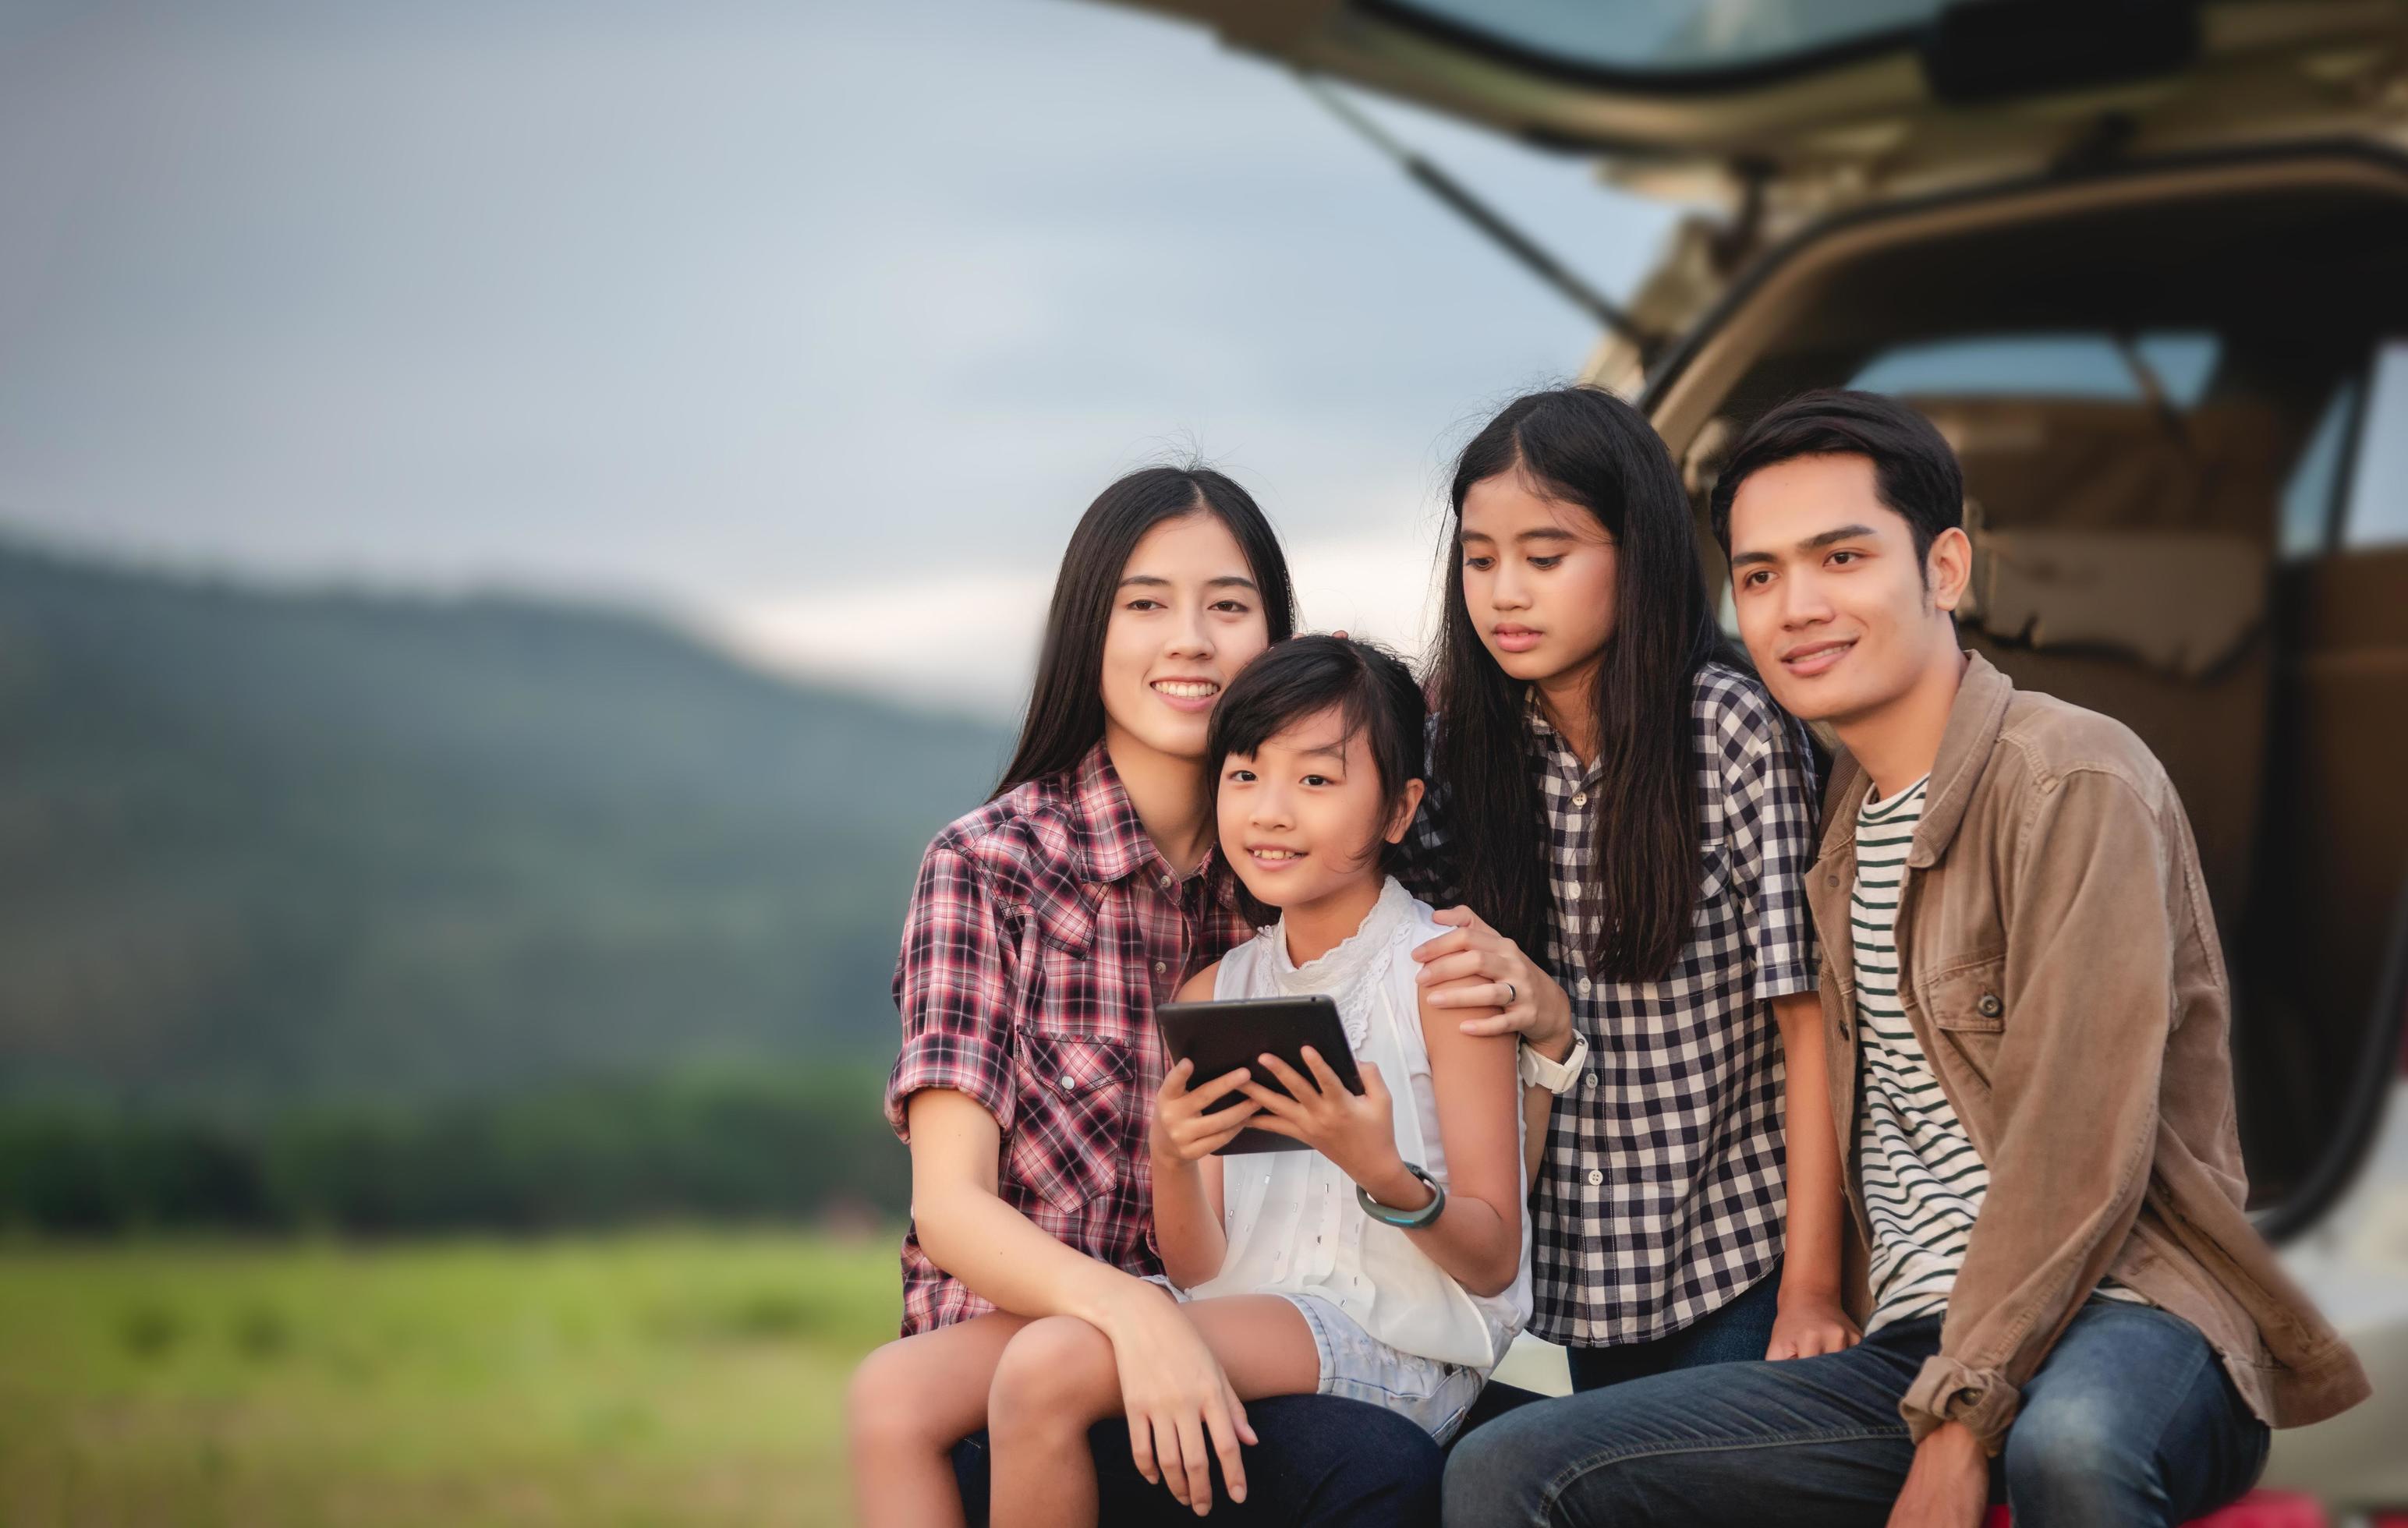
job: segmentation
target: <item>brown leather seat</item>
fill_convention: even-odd
[[[1973,608],[1960,623],[1967,641],[2017,680],[2125,720],[2162,759],[2188,807],[2213,900],[2228,938],[2239,928],[2248,890],[2264,764],[2272,670],[2267,621],[2272,570],[2272,528],[2289,442],[2281,419],[2244,404],[2210,404],[2179,418],[2147,402],[2058,398],[1945,396],[1911,398],[1949,437],[1962,460],[1977,550]]]

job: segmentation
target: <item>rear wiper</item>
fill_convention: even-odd
[[[1638,350],[1642,366],[1651,361],[1665,338],[1641,327],[1627,311],[1603,295],[1434,163],[1395,139],[1368,116],[1315,76],[1298,69],[1296,76],[1302,87],[1340,121],[1398,164],[1406,174],[1540,278],[1606,328],[1628,340]]]

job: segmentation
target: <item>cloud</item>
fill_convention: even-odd
[[[601,593],[693,610],[746,650],[998,709],[994,685],[1025,680],[1025,590],[1042,585],[1079,510],[1118,471],[1194,447],[1254,488],[1305,565],[1322,546],[1371,537],[1306,586],[1308,619],[1384,621],[1389,584],[1418,585],[1428,476],[1466,412],[1578,365],[1590,326],[1319,112],[1283,75],[1182,24],[1060,0],[896,0],[891,5],[434,0],[407,7],[125,3],[55,9],[0,54],[0,515],[39,533],[253,575],[449,588],[491,585]],[[1672,215],[1595,186],[1578,163],[1374,105],[1609,289],[1625,289]],[[961,679],[956,607],[990,635]],[[946,602],[924,617],[867,593],[893,589]]]
[[[770,671],[885,696],[958,707],[996,717],[1014,717],[1025,701],[1052,582],[1051,572],[954,573],[919,581],[878,580],[867,586],[735,601],[699,611],[691,619],[698,633],[733,654]]]
[[[1425,538],[1381,535],[1350,536],[1305,542],[1292,552],[1292,565],[1304,627],[1315,631],[1345,630],[1352,635],[1383,643],[1418,663],[1433,635],[1439,589],[1435,542]]]
[[[922,579],[881,579],[864,587],[831,587],[707,607],[688,618],[693,630],[723,650],[767,671],[903,701],[961,708],[1004,720],[1018,717],[1028,693],[1053,581],[1051,568],[953,572]],[[1418,661],[1435,614],[1435,542],[1421,536],[1382,533],[1308,539],[1288,551],[1304,630],[1336,630],[1384,643]]]

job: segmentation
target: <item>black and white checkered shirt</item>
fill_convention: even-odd
[[[1772,1269],[1784,1244],[1783,1066],[1769,999],[1814,989],[1816,953],[1802,882],[1815,857],[1813,760],[1804,733],[1751,676],[1717,662],[1700,668],[1692,697],[1701,865],[1693,936],[1666,980],[1642,983],[1592,979],[1585,972],[1583,883],[1590,877],[1593,774],[1530,702],[1531,764],[1541,784],[1553,893],[1546,963],[1559,976],[1592,1050],[1579,1088],[1555,1101],[1545,1165],[1534,1194],[1534,1333],[1561,1344],[1593,1347],[1649,1340],[1690,1325],[1750,1288]],[[1436,781],[1409,842],[1407,885],[1438,907],[1460,900],[1447,837],[1444,781]]]

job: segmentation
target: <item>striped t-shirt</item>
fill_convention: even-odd
[[[1857,819],[1857,874],[1849,907],[1859,1032],[1858,1166],[1861,1193],[1873,1232],[1869,1278],[1873,1306],[1866,1335],[1895,1321],[1943,1314],[1987,1189],[1989,1174],[1931,1068],[1899,1005],[1895,924],[1904,867],[1925,800],[1928,777],[1886,801],[1867,798]],[[2144,1295],[2103,1278],[2094,1295],[2146,1305]]]
[[[1943,1313],[1987,1186],[1987,1171],[1921,1050],[1899,1004],[1894,926],[1904,866],[1926,796],[1928,778],[1885,801],[1868,798],[1857,814],[1857,872],[1849,907],[1859,1032],[1858,1166],[1862,1197],[1872,1230],[1870,1276],[1873,1309],[1866,1333],[1893,1322]]]

